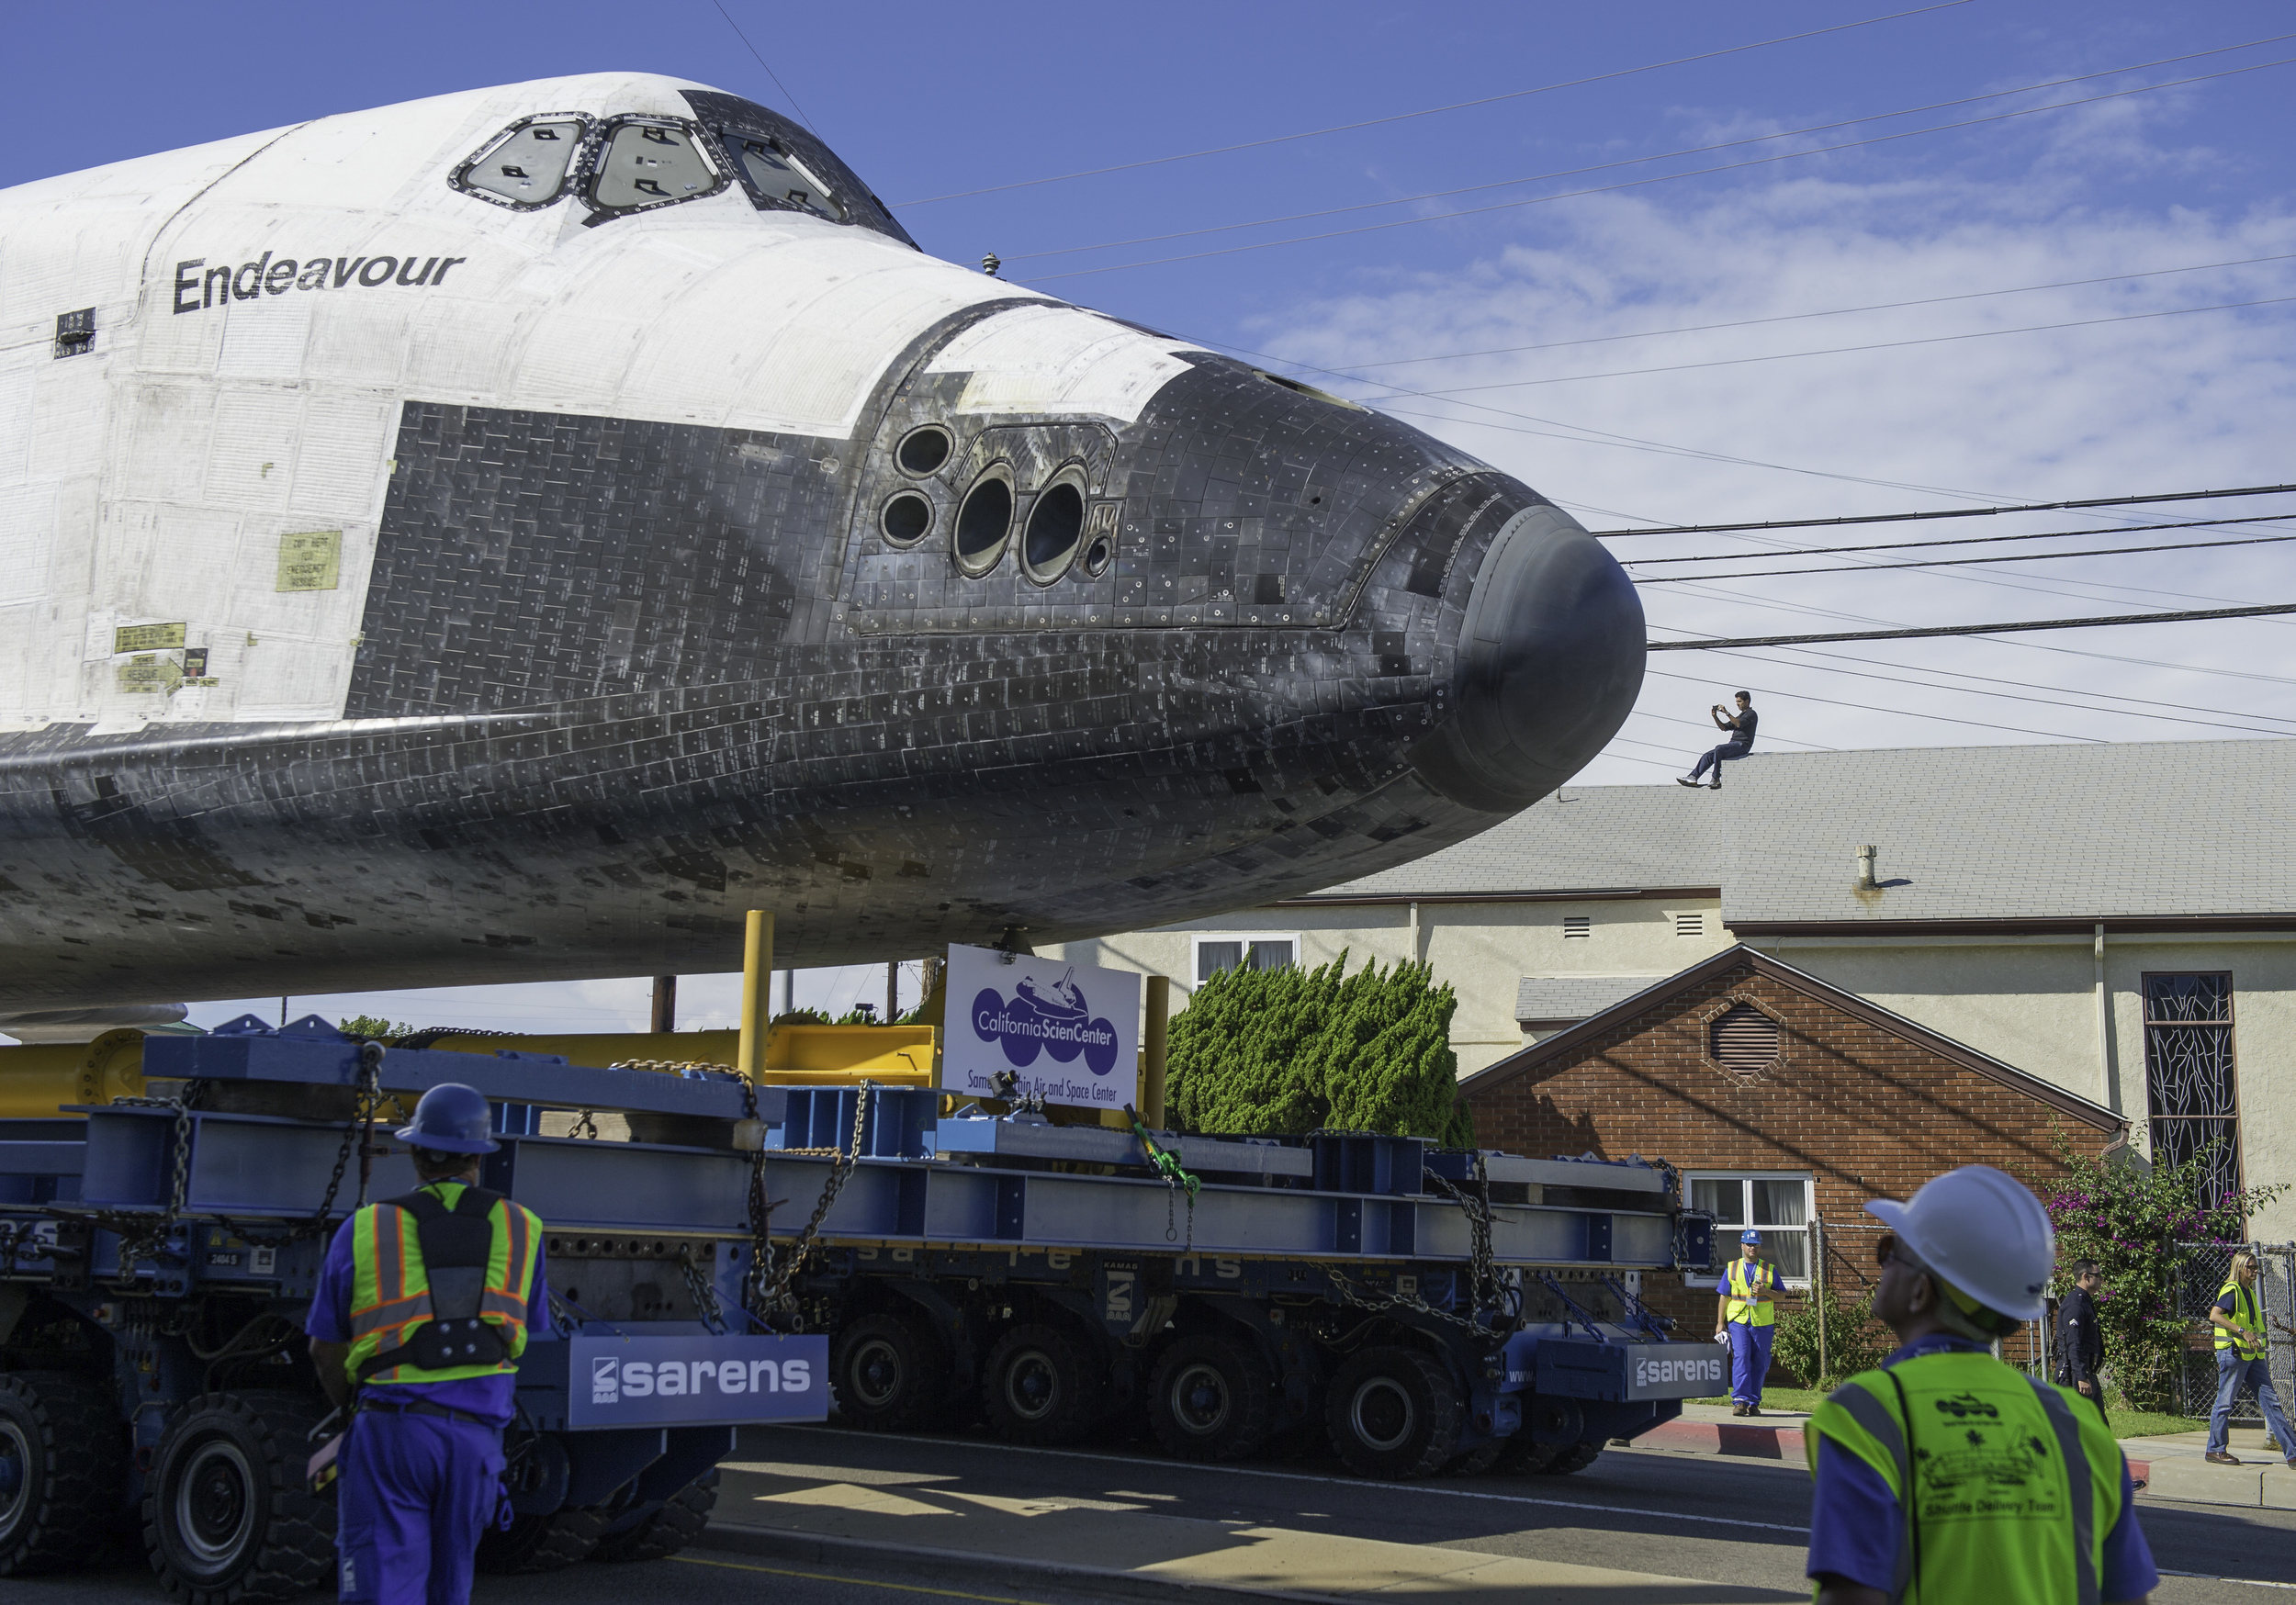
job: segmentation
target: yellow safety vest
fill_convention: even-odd
[[[2104,1542],[2122,1515],[2122,1454],[2099,1416],[2071,1389],[2034,1380],[1983,1352],[1947,1351],[1852,1376],[1813,1413],[1805,1442],[1811,1473],[1821,1476],[1821,1454],[1853,1454],[1878,1474],[1897,1501],[1905,1523],[1889,1597],[1893,1605],[1998,1599],[2027,1605],[2079,1605],[2099,1600]]]
[[[347,1373],[355,1384],[422,1384],[514,1371],[527,1341],[526,1314],[542,1223],[533,1213],[501,1195],[443,1181],[403,1197],[362,1208],[354,1218],[354,1283]],[[438,1264],[426,1264],[423,1238],[430,1235]]]
[[[1774,1303],[1771,1296],[1776,1283],[1776,1268],[1766,1261],[1747,1262],[1742,1259],[1731,1262],[1724,1278],[1730,1299],[1726,1308],[1726,1323],[1745,1323],[1756,1328],[1774,1325]]]
[[[2242,1360],[2263,1358],[2266,1351],[2262,1330],[2263,1324],[2253,1291],[2241,1286],[2236,1280],[2228,1280],[2218,1291],[2216,1297],[2221,1300],[2228,1292],[2234,1296],[2234,1305],[2229,1318],[2245,1330],[2242,1334],[2235,1334],[2212,1323],[2216,1351],[2235,1350]]]

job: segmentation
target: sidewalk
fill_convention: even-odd
[[[1809,1412],[1766,1409],[1761,1418],[1734,1418],[1728,1405],[1685,1403],[1683,1415],[1635,1439],[1635,1447],[1693,1453],[1733,1455],[1804,1464],[1805,1452],[1804,1430]]]
[[[1679,1605],[1680,1601],[1786,1600],[1803,1596],[1664,1576],[1162,1513],[1145,1498],[1010,1498],[962,1486],[962,1477],[906,1476],[894,1485],[833,1480],[838,1468],[737,1461],[722,1465],[719,1498],[702,1544],[816,1564],[888,1566],[1012,1586],[1021,1576],[1115,1597],[1168,1596],[1176,1588],[1212,1598],[1349,1602],[1439,1597],[1448,1605]]]

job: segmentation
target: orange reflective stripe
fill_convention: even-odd
[[[405,1324],[429,1309],[429,1301],[426,1294],[400,1299],[352,1314],[353,1339]]]

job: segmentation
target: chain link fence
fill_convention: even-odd
[[[1819,1218],[1807,1224],[1807,1263],[1812,1268],[1810,1298],[1820,1305],[1829,1296],[1844,1305],[1854,1305],[1871,1295],[1880,1273],[1874,1255],[1879,1239],[1890,1229],[1874,1219],[1829,1220]],[[2034,1376],[2047,1378],[2053,1375],[2049,1327],[2046,1319],[2024,1323],[2019,1331],[2003,1338],[1996,1348],[2000,1359]],[[1828,1335],[1826,1322],[1818,1326],[1822,1365],[1829,1375],[1837,1368],[1834,1355],[1824,1352]]]
[[[2218,1385],[2214,1330],[2207,1316],[2229,1275],[2231,1256],[2245,1246],[2256,1255],[2257,1304],[2268,1332],[2267,1362],[2284,1409],[2296,1398],[2296,1317],[2291,1306],[2292,1285],[2296,1285],[2296,1243],[2250,1245],[2212,1243],[2178,1243],[2175,1288],[2176,1314],[2187,1329],[2178,1379],[2182,1414],[2205,1419],[2213,1409]],[[2261,1412],[2252,1390],[2243,1389],[2236,1397],[2232,1420],[2234,1423],[2262,1425]]]

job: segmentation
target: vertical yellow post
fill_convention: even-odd
[[[1140,1108],[1144,1125],[1155,1129],[1165,1129],[1167,1033],[1169,1008],[1170,981],[1165,976],[1146,977],[1144,993],[1144,1018],[1142,1043],[1142,1084],[1140,1090]]]
[[[745,946],[737,1067],[740,1075],[755,1083],[761,1079],[762,1060],[770,1018],[770,992],[773,956],[773,915],[771,912],[752,910],[746,915]]]

